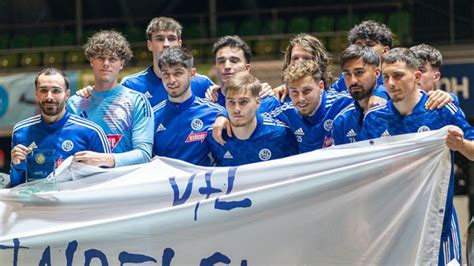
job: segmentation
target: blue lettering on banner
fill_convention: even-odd
[[[27,247],[20,246],[20,242],[19,239],[15,238],[14,240],[13,238],[13,246],[8,246],[0,245],[0,250],[5,249],[13,249],[13,266],[17,266],[18,256],[19,250],[20,248],[27,249],[29,248]]]
[[[147,262],[152,262],[157,263],[157,260],[153,257],[142,254],[135,254],[125,251],[121,251],[118,256],[119,264],[122,266],[126,263],[132,263],[137,264]],[[102,266],[109,265],[107,256],[101,250],[95,249],[89,249],[84,252],[84,265],[89,266],[94,258],[98,259]],[[213,265],[220,263],[230,264],[231,260],[229,257],[219,252],[216,252],[209,257],[201,258],[200,265],[204,266]],[[20,246],[20,239],[13,239],[13,246],[0,245],[0,250],[5,249],[13,249],[13,256],[12,265],[17,266],[18,262],[18,257],[20,249],[31,249],[28,247]],[[74,255],[78,246],[78,242],[75,240],[69,242],[65,252],[66,252],[67,265],[72,265]],[[51,247],[48,245],[44,250],[38,264],[40,266],[52,266],[51,255]],[[163,250],[162,261],[162,266],[170,266],[175,254],[174,250],[168,247]],[[240,266],[247,266],[247,260],[242,260]],[[2,261],[2,266],[4,265]]]
[[[190,176],[187,184],[182,196],[180,198],[180,190],[175,177],[169,178],[169,182],[173,191],[173,206],[184,204],[190,198],[193,188],[193,184],[196,174]],[[246,208],[251,207],[252,201],[248,198],[238,201],[221,201],[218,196],[215,201],[214,208],[217,210],[224,210],[229,211],[236,208]],[[220,193],[223,191],[212,186],[211,178],[213,171],[205,172],[205,186],[198,189],[198,191],[201,195],[205,196],[205,199],[209,199],[211,195],[216,193]],[[232,167],[228,169],[227,180],[228,178],[226,195],[232,193],[237,167]],[[194,211],[194,221],[197,221],[197,215],[200,204],[199,200],[196,204]]]

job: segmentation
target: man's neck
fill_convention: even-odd
[[[240,127],[235,127],[231,125],[232,131],[236,138],[240,140],[247,140],[252,135],[256,128],[257,124],[257,120],[256,115],[251,122],[244,126]]]
[[[51,124],[59,120],[63,117],[65,113],[65,109],[63,109],[62,112],[56,115],[52,116],[46,115],[42,113],[42,116],[44,120],[47,124]]]
[[[172,97],[168,95],[168,100],[173,103],[178,104],[180,104],[186,101],[192,97],[191,88],[188,88],[187,92],[182,95],[178,97]]]
[[[118,85],[118,83],[116,79],[114,82],[103,82],[97,81],[95,82],[94,89],[97,91],[108,91],[112,89]]]
[[[158,66],[157,60],[154,59],[153,62],[153,71],[157,77],[161,78],[161,72]]]
[[[415,90],[414,90],[412,94],[404,100],[403,101],[395,102],[393,103],[401,115],[407,115],[411,114],[413,110],[421,98],[422,97],[422,93],[417,89]]]

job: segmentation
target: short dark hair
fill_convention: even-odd
[[[362,59],[364,63],[371,65],[373,65],[378,66],[380,62],[379,56],[375,51],[375,50],[369,47],[361,45],[353,44],[350,45],[350,46],[343,51],[340,55],[340,64],[341,68],[343,68],[345,64],[349,61],[356,59]]]
[[[173,66],[176,65],[180,65],[184,67],[189,70],[193,67],[193,57],[192,55],[186,48],[182,47],[170,47],[166,49],[165,49],[158,59],[158,64],[159,68],[161,68],[165,65]]]
[[[384,24],[372,20],[368,20],[362,22],[351,29],[348,34],[348,40],[350,44],[355,44],[359,40],[369,40],[377,42],[392,49],[393,43],[393,34],[391,30]]]
[[[62,76],[65,82],[66,88],[64,89],[68,90],[70,89],[70,85],[69,80],[67,76],[63,71],[56,68],[51,67],[49,68],[45,68],[41,70],[41,71],[37,73],[34,83],[35,83],[35,88],[39,87],[38,86],[38,82],[39,76],[44,75],[54,75],[58,74]]]
[[[248,64],[251,62],[252,54],[251,50],[247,43],[240,38],[239,36],[235,35],[228,35],[220,38],[214,43],[212,51],[215,57],[217,53],[221,48],[226,47],[239,48],[243,51],[246,62]]]
[[[417,71],[419,67],[419,62],[414,52],[407,48],[395,48],[382,55],[382,64],[384,63],[389,64],[393,64],[397,62],[402,62],[406,63],[407,66]]]
[[[443,59],[440,51],[437,49],[429,45],[424,44],[420,44],[420,45],[413,46],[409,49],[415,54],[419,61],[420,65],[424,65],[429,62],[431,66],[439,70],[441,69]]]

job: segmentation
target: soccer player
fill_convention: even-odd
[[[395,48],[382,56],[382,74],[385,86],[389,92],[391,100],[384,105],[371,108],[365,116],[361,133],[365,138],[370,139],[388,135],[397,135],[438,129],[448,125],[454,125],[447,131],[446,144],[451,150],[460,152],[470,160],[474,160],[474,130],[468,123],[461,109],[451,103],[440,109],[429,110],[424,106],[428,98],[425,93],[416,88],[422,75],[419,69],[419,63],[414,53],[407,48]],[[439,265],[445,265],[455,258],[461,264],[461,245],[456,214],[453,204],[453,194],[454,178],[451,176],[447,198],[440,248]]]
[[[268,117],[264,118],[257,110],[260,101],[259,96],[261,88],[261,84],[256,78],[246,71],[242,71],[234,75],[231,79],[226,82],[226,108],[228,113],[233,135],[232,137],[225,138],[226,143],[223,147],[212,138],[208,138],[213,156],[219,166],[233,166],[281,158],[296,154],[298,153],[298,145],[294,136],[287,125],[277,120]]]
[[[191,80],[195,72],[193,65],[193,57],[185,48],[177,47],[173,47],[165,50],[159,58],[158,63],[162,74],[162,78],[169,98],[154,107],[155,130],[153,150],[153,155],[164,156],[179,159],[193,164],[205,166],[210,166],[214,164],[208,144],[205,140],[209,130],[218,112],[224,109],[218,105],[193,95]]]
[[[147,49],[152,52],[153,60],[153,65],[142,71],[123,78],[122,85],[142,93],[148,98],[152,107],[166,99],[168,95],[162,80],[161,71],[158,65],[158,60],[163,51],[170,47],[182,46],[182,28],[181,24],[172,18],[164,17],[158,17],[151,20],[146,29],[147,41]],[[199,97],[205,97],[206,90],[214,84],[207,76],[195,73],[191,81],[191,85],[193,94]]]
[[[209,101],[216,102],[221,106],[225,106],[225,102],[226,82],[236,73],[243,71],[249,72],[251,68],[251,61],[252,55],[251,50],[247,43],[237,36],[232,36],[228,35],[220,38],[213,44],[213,53],[215,57],[215,64],[216,72],[220,85],[209,88],[206,93],[206,97]],[[262,89],[260,93],[261,103],[259,110],[263,112],[266,112],[274,109],[280,105],[275,97],[268,97],[274,94],[268,83],[262,83]]]
[[[161,77],[161,73],[157,63],[162,52],[169,47],[182,46],[182,41],[181,36],[182,32],[182,28],[181,24],[172,18],[164,17],[158,17],[151,20],[146,29],[147,41],[147,49],[152,52],[153,62],[151,66],[144,70],[126,77],[122,78],[122,85],[133,90],[143,93],[148,99],[152,107],[156,105],[162,101],[167,99],[167,94]],[[196,73],[191,81],[193,93],[200,97],[205,97],[206,90],[215,84],[206,76]],[[84,97],[89,97],[93,88],[89,86],[76,93]]]
[[[151,156],[153,141],[153,113],[149,102],[144,95],[118,84],[117,80],[119,73],[130,59],[132,55],[128,41],[119,33],[115,31],[100,31],[93,35],[84,46],[86,57],[89,61],[95,76],[95,87],[90,98],[82,98],[76,95],[69,99],[68,106],[69,110],[100,125],[104,130],[110,142],[113,154],[104,154],[89,152],[84,152],[74,158],[91,164],[115,167],[148,162]]]
[[[362,126],[363,116],[369,107],[369,100],[375,88],[383,86],[376,81],[380,75],[379,60],[379,55],[370,47],[353,44],[343,51],[340,56],[340,63],[345,82],[354,101],[354,103],[343,109],[334,119],[332,135],[334,143],[336,145],[360,141],[360,130]]]
[[[65,106],[70,94],[68,77],[61,71],[54,68],[46,68],[38,73],[35,80],[35,97],[40,108],[41,114],[29,118],[17,123],[13,129],[12,136],[11,165],[10,177],[12,187],[25,182],[25,177],[27,172],[39,178],[45,177],[64,160],[71,155],[78,154],[82,151],[91,151],[99,153],[110,153],[110,147],[104,132],[97,124],[69,113]],[[35,174],[36,169],[27,169],[35,164],[39,168],[44,168],[40,175]],[[28,167],[26,161],[31,151],[35,152],[31,156],[34,163]],[[51,161],[52,165],[45,167]],[[55,158],[46,158],[51,155]]]

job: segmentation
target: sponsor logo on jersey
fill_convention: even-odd
[[[223,156],[224,159],[233,159],[233,158],[232,154],[228,151],[226,151],[226,152]]]
[[[324,122],[324,128],[326,131],[330,131],[332,128],[333,120],[329,119],[325,121]]]
[[[112,152],[116,146],[119,142],[121,140],[122,136],[121,134],[110,134],[106,136],[108,137],[107,138],[109,142]]]
[[[381,138],[382,137],[390,136],[390,132],[389,134],[388,130],[386,130],[381,134]]]
[[[70,140],[66,140],[62,143],[62,147],[63,151],[67,152],[71,151],[74,147],[74,143]]]
[[[333,142],[332,137],[325,136],[322,148],[330,147],[331,146]]]
[[[269,160],[271,158],[272,154],[270,150],[266,148],[259,150],[259,158],[263,161]]]
[[[156,131],[156,132],[165,131],[166,129],[166,127],[162,124],[160,123]]]
[[[191,123],[191,128],[194,130],[199,130],[203,128],[203,124],[202,120],[198,119],[193,119]]]
[[[298,128],[294,133],[296,135],[302,136],[305,135],[305,134],[302,128]]]
[[[153,97],[149,91],[147,91],[143,94],[148,98],[153,98]]]
[[[418,132],[423,132],[430,131],[430,128],[428,126],[422,125],[424,126],[419,127],[417,131]]]
[[[57,168],[61,165],[64,160],[62,157],[62,156],[55,162],[54,167]]]
[[[352,129],[351,129],[347,132],[346,137],[351,138],[357,136],[357,133]]]
[[[186,143],[194,142],[199,141],[202,143],[205,139],[207,135],[207,131],[203,132],[201,132],[195,133],[191,132],[188,136],[185,142]]]

